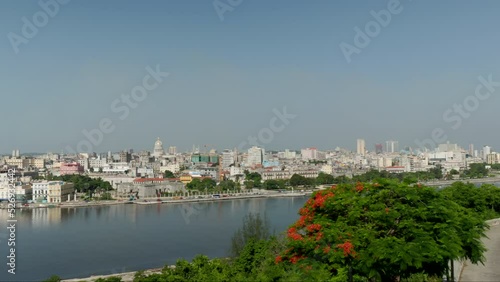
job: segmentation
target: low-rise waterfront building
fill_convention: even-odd
[[[158,197],[162,193],[166,193],[185,192],[185,185],[178,179],[152,178],[137,178],[131,183],[121,183],[117,185],[117,195],[120,197],[127,197],[131,195],[141,198],[147,198]]]
[[[33,196],[33,200],[38,202],[45,201],[53,203],[57,203],[69,200],[68,199],[68,195],[74,194],[74,187],[73,183],[68,183],[61,181],[40,181],[32,183]]]
[[[0,201],[7,201],[10,199],[10,195],[12,192],[12,187],[15,189],[13,189],[16,201],[22,201],[22,202],[33,199],[32,198],[32,190],[31,186],[17,182],[13,183],[12,186],[7,182],[3,182],[5,183],[0,183]]]
[[[75,191],[73,183],[68,183],[61,181],[50,181],[48,187],[48,193],[47,202],[52,203],[59,203],[72,200],[71,199],[71,195],[73,195]]]

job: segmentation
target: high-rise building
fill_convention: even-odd
[[[386,152],[392,153],[396,153],[399,152],[399,143],[398,141],[390,140],[388,141],[386,141]]]
[[[357,139],[357,154],[360,155],[364,156],[366,152],[365,140],[363,139]]]
[[[12,158],[19,158],[20,156],[20,152],[17,148],[16,150],[13,150],[12,153]]]
[[[247,162],[247,166],[261,165],[264,160],[265,152],[265,150],[264,149],[259,147],[254,146],[249,149],[248,150]]]
[[[303,160],[314,160],[318,159],[317,154],[317,148],[306,148],[301,150],[301,155]]]
[[[450,142],[448,142],[444,144],[439,144],[437,149],[438,149],[439,152],[450,152],[459,151],[460,149],[458,145],[459,144],[450,144]]]
[[[376,154],[381,154],[383,151],[383,145],[381,144],[376,144],[375,146],[375,150]]]
[[[470,143],[469,148],[468,154],[472,157],[474,154],[474,146],[475,145],[471,144]]]
[[[177,154],[177,150],[176,146],[170,146],[168,150],[169,155],[175,155]]]
[[[119,155],[120,159],[120,162],[127,163],[129,163],[131,160],[131,155],[129,151],[122,151],[122,153],[121,151]]]
[[[483,151],[483,156],[482,156],[485,161],[487,160],[487,156],[491,153],[491,147],[486,145],[483,148],[482,153]]]
[[[227,149],[222,152],[222,167],[224,168],[228,168],[235,163],[235,152],[231,150],[227,150]]]

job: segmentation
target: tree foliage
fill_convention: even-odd
[[[254,241],[267,240],[271,235],[270,230],[270,226],[268,218],[264,215],[262,218],[260,214],[250,213],[243,218],[243,222],[242,227],[238,229],[235,233],[232,238],[231,245],[230,254],[233,258],[239,256],[242,250],[246,244],[250,241]]]
[[[164,174],[164,178],[175,178],[175,174],[171,171],[169,170],[165,170]]]
[[[449,186],[443,189],[442,192],[445,196],[452,200],[461,206],[476,214],[484,220],[486,220],[500,217],[500,188],[490,184],[484,184],[478,187],[471,183],[456,182]]]
[[[47,180],[52,181],[60,180],[62,181],[69,182],[73,183],[76,190],[80,193],[91,193],[93,194],[96,190],[109,191],[113,190],[112,185],[107,181],[105,181],[101,178],[90,178],[89,176],[76,174],[74,175],[53,176],[51,175],[47,176]]]
[[[225,181],[221,181],[218,186],[220,190],[224,191],[227,190],[235,190],[237,187],[236,183],[232,180],[223,180]]]
[[[190,190],[194,190],[203,191],[206,189],[211,190],[215,188],[216,186],[216,181],[210,178],[202,178],[204,179],[198,178],[193,178],[191,182],[186,185],[186,188]]]
[[[488,169],[486,169],[486,164],[482,163],[475,163],[469,165],[469,169],[465,170],[463,174],[464,174],[464,177],[471,178],[480,178],[487,177],[489,173]]]
[[[315,182],[315,179],[311,178],[307,178],[298,174],[293,174],[289,181],[290,185],[295,187],[300,186],[313,186]]]
[[[244,171],[245,177],[245,181],[244,183],[246,188],[249,189],[254,188],[258,188],[262,187],[262,177],[259,173],[255,172],[250,173],[248,170],[246,170]]]
[[[242,227],[232,236],[231,259],[213,259],[200,255],[189,262],[183,259],[177,261],[175,267],[165,267],[160,274],[145,275],[143,271],[135,274],[134,282],[170,281],[319,281],[342,282],[350,280],[360,282],[397,281],[406,282],[427,281],[437,282],[448,270],[448,263],[453,260],[468,259],[474,263],[482,262],[485,249],[481,241],[487,228],[483,220],[500,216],[500,189],[492,185],[476,186],[459,182],[441,191],[413,183],[407,174],[404,181],[389,179],[379,179],[364,183],[348,183],[340,184],[326,190],[315,192],[299,212],[300,218],[281,236],[271,235],[267,218],[252,213],[244,217]],[[120,280],[101,280],[105,282],[112,282]],[[368,177],[374,177],[378,173],[374,173]]]
[[[432,188],[406,184],[395,181],[384,180],[373,184],[340,185],[328,190],[316,192],[300,211],[301,218],[288,230],[289,248],[280,259],[292,264],[313,265],[319,263],[328,267],[333,274],[338,274],[339,269],[351,268],[359,276],[378,281],[395,281],[415,274],[442,275],[446,272],[448,261],[463,258],[469,259],[474,263],[482,262],[484,249],[480,240],[484,235],[486,224],[472,213],[446,197]]]
[[[325,172],[321,172],[318,175],[317,179],[316,177],[316,184],[320,185],[329,184],[335,184],[335,178],[333,175],[324,173]]]
[[[264,181],[263,185],[262,185],[264,189],[268,190],[272,190],[285,189],[286,187],[286,182],[287,181],[279,179],[281,180],[268,180]]]

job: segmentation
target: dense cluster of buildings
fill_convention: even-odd
[[[494,152],[490,146],[484,146],[479,152],[471,144],[466,150],[455,144],[441,144],[433,150],[417,151],[407,148],[400,150],[398,141],[392,140],[375,144],[372,150],[368,150],[364,139],[357,139],[355,152],[339,148],[322,151],[314,147],[305,148],[300,150],[267,151],[263,148],[254,146],[243,151],[227,149],[219,152],[204,145],[204,151],[194,147],[190,152],[179,153],[174,145],[165,150],[159,137],[154,143],[153,150],[136,152],[129,150],[114,153],[110,152],[103,154],[92,153],[68,154],[48,154],[32,156],[21,155],[19,150],[14,150],[11,155],[0,158],[0,199],[6,199],[8,185],[6,177],[8,169],[16,168],[16,198],[36,201],[61,202],[74,199],[75,192],[72,184],[58,181],[40,181],[34,180],[49,174],[56,176],[65,175],[84,174],[110,182],[118,195],[123,196],[133,194],[143,197],[153,197],[162,193],[185,191],[185,185],[196,178],[210,178],[216,181],[231,180],[244,184],[246,172],[256,172],[262,175],[263,180],[280,179],[288,179],[295,174],[314,179],[321,172],[336,176],[343,175],[349,176],[366,172],[371,169],[384,170],[394,173],[422,171],[441,165],[444,174],[453,169],[459,171],[466,169],[470,163],[483,163],[494,164],[500,162],[500,153]],[[164,178],[165,171],[171,171],[175,177]]]

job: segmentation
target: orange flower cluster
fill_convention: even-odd
[[[343,249],[344,255],[345,257],[351,255],[355,255],[354,246],[350,241],[347,241],[342,244],[338,244],[337,247],[341,249]]]
[[[288,230],[288,236],[290,239],[297,240],[301,240],[303,239],[302,235],[298,234],[295,228],[294,229],[293,227]]]
[[[306,216],[301,216],[297,222],[296,222],[295,226],[299,228],[304,227],[306,223]]]
[[[326,246],[323,250],[324,253],[327,254],[330,252],[331,248],[330,246]]]
[[[319,232],[316,237],[316,241],[318,241],[322,239],[323,237],[323,233],[321,232]]]
[[[277,256],[275,260],[276,265],[277,264],[281,262],[282,262],[282,256]]]
[[[321,225],[319,224],[312,224],[307,226],[307,230],[310,232],[313,232],[321,230]]]
[[[305,259],[305,256],[300,256],[296,255],[290,258],[290,262],[293,264],[296,264],[299,260],[304,259]]]
[[[364,187],[364,185],[360,182],[358,182],[355,187],[356,191],[359,192],[363,191]]]
[[[314,199],[314,202],[312,206],[314,208],[320,207],[321,208],[323,207],[326,200],[334,196],[334,193],[331,191],[324,195],[323,193],[319,192],[316,195]]]

